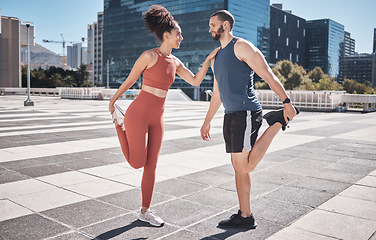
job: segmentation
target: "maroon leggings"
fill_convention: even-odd
[[[161,98],[142,90],[138,96],[129,106],[125,114],[124,122],[125,132],[117,124],[116,129],[122,151],[129,164],[136,169],[144,167],[144,170],[141,184],[142,196],[142,206],[149,209],[155,182],[155,172],[163,137],[164,127],[163,117],[165,98]]]

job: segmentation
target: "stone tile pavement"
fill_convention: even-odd
[[[223,230],[215,227],[218,222],[236,212],[238,207],[234,181],[234,173],[230,163],[229,155],[225,154],[221,130],[223,116],[220,111],[212,122],[212,140],[204,143],[199,136],[199,130],[208,107],[208,102],[187,102],[167,101],[165,115],[165,135],[157,170],[157,180],[151,208],[167,222],[163,228],[152,227],[137,220],[141,200],[140,189],[141,170],[132,169],[126,162],[120,150],[113,124],[107,111],[107,101],[66,100],[54,97],[32,97],[35,107],[23,107],[24,96],[0,96],[0,239],[218,239],[339,239],[376,240],[376,113],[324,113],[302,112],[291,124],[290,128],[278,134],[266,155],[252,174],[252,210],[258,222],[258,229],[247,231]],[[131,101],[121,100],[120,105],[126,108]],[[263,132],[267,125],[264,121]]]

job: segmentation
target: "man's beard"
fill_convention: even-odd
[[[214,37],[213,35],[213,39],[215,40],[219,40],[222,35],[223,31],[224,33],[223,25],[221,25],[221,26],[217,31],[215,35]]]

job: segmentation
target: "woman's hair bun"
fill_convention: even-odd
[[[176,22],[173,17],[167,9],[160,5],[152,5],[150,9],[143,13],[143,17],[146,24],[146,27],[150,33],[155,34],[157,38],[161,41],[163,41],[163,33],[166,31],[170,32],[175,26]]]

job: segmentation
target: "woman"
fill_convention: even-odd
[[[144,20],[150,33],[155,34],[157,38],[161,43],[159,47],[154,49],[148,50],[142,53],[135,63],[128,77],[120,87],[110,101],[109,106],[109,110],[113,116],[118,136],[123,153],[130,165],[135,168],[139,168],[144,167],[143,175],[141,184],[142,196],[142,207],[139,216],[139,220],[149,223],[154,226],[163,226],[164,223],[162,219],[154,215],[149,209],[155,181],[155,171],[164,133],[163,114],[166,95],[169,88],[174,81],[176,72],[182,79],[195,86],[199,86],[207,72],[211,59],[213,59],[218,50],[217,48],[207,57],[198,73],[194,76],[191,71],[186,68],[180,60],[171,54],[172,49],[178,49],[183,38],[178,22],[174,20],[173,16],[162,6],[158,5],[153,5],[149,10],[144,13]],[[115,111],[115,103],[118,98],[136,82],[140,75],[143,74],[143,82],[142,89],[137,97],[128,108],[124,117],[124,125],[121,110],[117,106]]]

